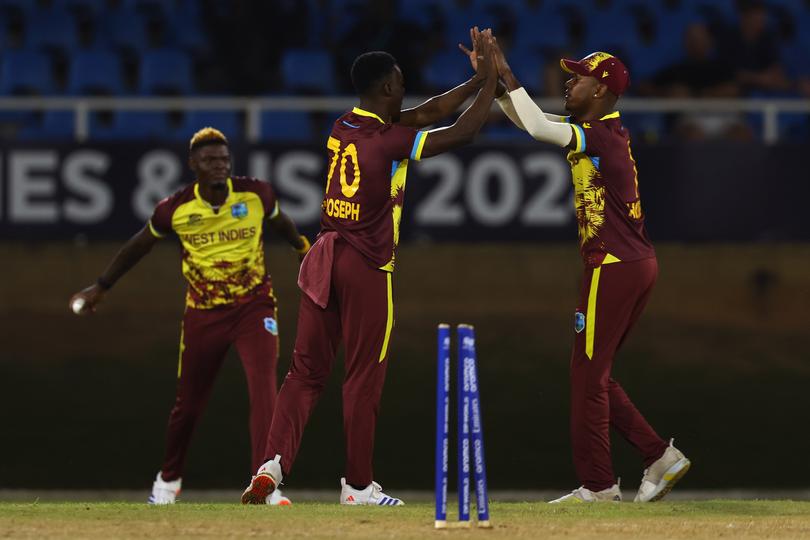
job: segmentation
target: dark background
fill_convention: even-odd
[[[564,79],[557,62],[605,49],[619,56],[632,72],[628,97],[641,107],[650,99],[683,98],[695,107],[709,98],[737,99],[735,112],[643,110],[622,115],[632,137],[646,222],[658,252],[661,274],[650,304],[616,361],[614,374],[663,437],[672,437],[694,462],[683,488],[806,488],[810,399],[810,239],[807,158],[810,124],[807,112],[779,113],[776,144],[765,144],[760,108],[778,98],[803,105],[810,95],[810,3],[806,0],[373,0],[0,0],[0,98],[28,97],[27,106],[0,108],[0,489],[143,489],[144,498],[162,459],[166,418],[173,402],[184,289],[177,242],[165,240],[109,294],[96,317],[76,318],[66,306],[72,293],[93,282],[125,239],[142,227],[156,201],[191,179],[185,163],[188,138],[206,124],[222,129],[233,145],[235,174],[250,174],[271,181],[287,211],[309,235],[315,234],[323,186],[326,133],[341,110],[262,110],[258,141],[248,143],[244,110],[95,110],[88,116],[88,140],[75,141],[75,107],[45,111],[42,98],[351,97],[348,67],[356,55],[370,49],[386,49],[399,58],[409,96],[429,96],[455,86],[472,75],[467,59],[456,49],[472,25],[492,26],[516,73],[533,97],[560,99]],[[391,491],[432,486],[436,326],[439,322],[476,324],[489,483],[495,489],[570,489],[576,486],[568,438],[568,363],[580,275],[570,178],[563,151],[533,141],[506,121],[496,108],[473,146],[410,167],[395,290],[396,323],[376,445],[376,478]],[[190,449],[184,487],[239,489],[250,476],[246,385],[237,357],[230,353]],[[290,486],[336,489],[343,465],[339,366],[307,429]],[[295,253],[269,237],[267,261],[280,303],[281,377],[288,367],[295,330],[298,300]],[[642,473],[640,461],[623,441],[615,440],[615,470],[632,490]]]

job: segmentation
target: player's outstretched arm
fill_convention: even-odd
[[[293,248],[297,252],[299,257],[300,262],[310,249],[310,243],[306,236],[300,234],[295,224],[291,218],[283,212],[280,209],[275,216],[270,218],[269,222],[277,234],[286,240]]]
[[[483,86],[485,78],[478,73],[474,60],[470,60],[477,73],[467,81],[460,85],[440,95],[431,98],[416,107],[401,111],[398,124],[419,129],[429,126],[456,112],[465,101]],[[465,53],[474,57],[478,54],[475,49],[475,36],[479,33],[478,28],[475,27],[469,31],[473,42],[473,51],[470,51],[460,44],[458,45]]]
[[[477,36],[476,45],[478,75],[485,77],[485,83],[473,102],[451,126],[429,131],[421,154],[422,158],[430,157],[472,142],[486,120],[493,101],[497,83],[497,72],[495,68],[490,34],[482,33]]]
[[[499,104],[504,111],[517,126],[527,131],[531,136],[537,140],[554,144],[563,147],[569,146],[575,139],[573,128],[570,124],[558,121],[563,119],[554,115],[546,115],[534,102],[516,78],[495,38],[493,38],[493,53],[498,74],[503,81],[508,91],[509,104],[505,106],[505,97],[499,98]]]
[[[151,233],[148,225],[130,238],[122,247],[95,283],[83,289],[72,296],[69,303],[72,310],[79,315],[83,315],[95,312],[96,307],[102,300],[107,290],[111,288],[118,280],[141,260],[152,248],[159,239]]]

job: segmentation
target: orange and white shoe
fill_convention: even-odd
[[[242,504],[268,504],[268,499],[280,484],[282,480],[283,476],[280,464],[281,455],[276,455],[274,459],[266,462],[259,468],[255,476],[253,476],[250,484],[243,493],[241,497]]]
[[[392,506],[400,506],[405,505],[403,501],[397,498],[389,496],[382,492],[381,486],[374,481],[362,490],[358,490],[347,484],[345,478],[341,478],[341,485],[342,487],[340,499],[340,504],[345,505],[369,505]]]
[[[266,502],[267,505],[280,506],[291,506],[292,504],[291,500],[287,497],[283,495],[281,489],[277,488],[268,496],[267,495]]]
[[[181,490],[182,478],[167,482],[162,479],[162,472],[158,472],[152,488],[152,492],[148,500],[149,504],[159,505],[174,504]]]

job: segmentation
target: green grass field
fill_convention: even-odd
[[[569,540],[585,539],[668,538],[698,540],[706,538],[810,538],[810,501],[708,501],[646,504],[612,504],[551,506],[544,503],[493,503],[490,511],[494,529],[440,530],[433,529],[433,506],[427,503],[407,505],[401,508],[363,508],[321,503],[298,503],[289,508],[247,507],[234,504],[179,504],[169,507],[154,507],[132,503],[66,503],[0,504],[0,538],[219,538],[268,537],[291,538],[410,538],[425,540],[432,538],[563,538]]]

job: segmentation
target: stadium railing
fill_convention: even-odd
[[[240,111],[245,114],[245,137],[248,142],[257,142],[261,135],[261,112],[273,110],[319,112],[338,112],[346,110],[356,105],[356,98],[350,97],[160,97],[107,98],[103,97],[0,97],[0,112],[66,110],[75,112],[74,139],[81,142],[87,140],[90,134],[89,115],[95,111],[190,111],[195,110]],[[761,115],[762,141],[768,144],[775,144],[780,138],[779,123],[779,114],[810,114],[810,101],[795,99],[667,99],[624,98],[621,104],[621,111],[629,113],[750,113]],[[558,111],[563,108],[559,99],[538,99],[537,104],[546,111]],[[413,97],[406,100],[405,105],[410,106],[420,103],[426,98]]]

